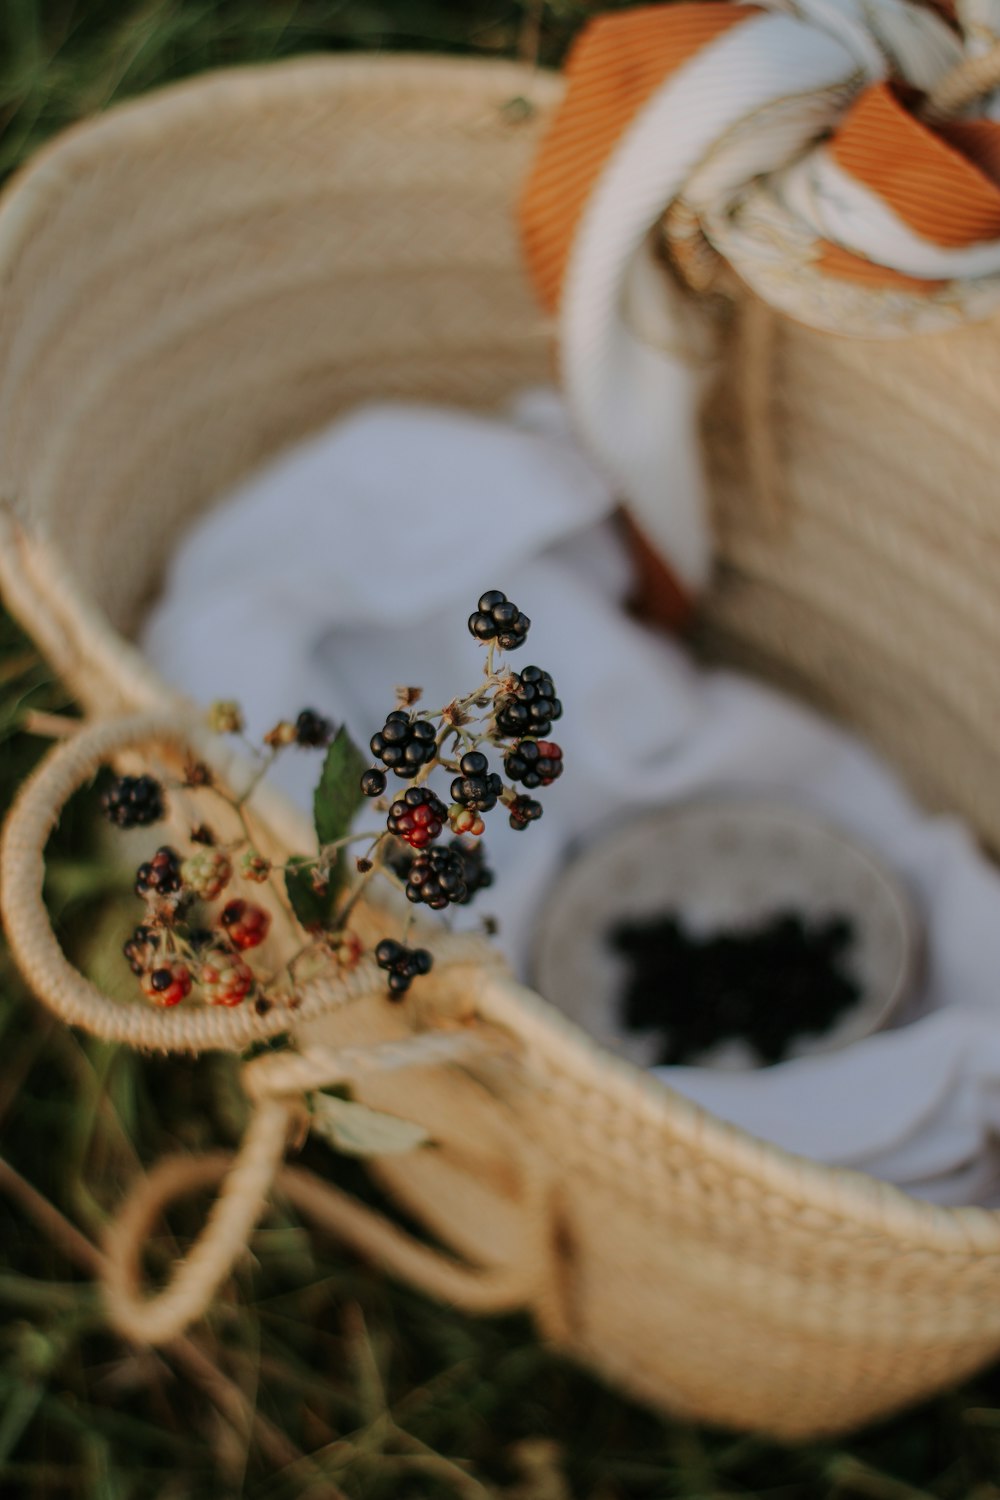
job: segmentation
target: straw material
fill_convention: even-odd
[[[0,492],[8,497],[0,557],[4,595],[95,716],[140,715],[61,747],[23,794],[4,842],[3,901],[10,936],[39,994],[68,1020],[148,1046],[192,1046],[191,1037],[148,1034],[138,1007],[115,1016],[67,967],[39,915],[43,842],[60,803],[99,757],[147,739],[162,755],[177,706],[124,638],[148,605],[175,537],[233,479],[350,403],[387,393],[487,406],[549,371],[545,330],[519,270],[509,210],[560,84],[502,63],[355,59],[314,61],[207,77],[114,112],[57,142],[11,189],[0,212]],[[273,1184],[319,1224],[438,1296],[481,1311],[524,1304],[553,1341],[654,1405],[795,1437],[847,1428],[956,1380],[1000,1351],[1000,1220],[983,1210],[936,1210],[872,1180],[789,1157],[717,1122],[595,1044],[479,954],[444,963],[418,1029],[372,993],[344,1006],[331,993],[294,1026],[300,1056],[245,1079],[256,1113],[234,1176],[220,1157],[157,1168],[117,1225],[107,1287],[116,1323],[152,1340],[196,1314],[240,1250]],[[721,563],[703,627],[708,648],[792,679],[874,735],[936,802],[966,811],[989,838],[1000,840],[991,719],[996,721],[1000,620],[990,577],[1000,541],[995,492],[1000,347],[989,327],[879,348],[758,320],[736,346],[767,379],[768,400],[743,401],[729,359],[706,412]],[[378,1178],[455,1256],[443,1256],[279,1162],[287,1124],[318,1077],[350,1077],[357,1098],[424,1124],[438,1148],[377,1163]],[[163,1201],[225,1176],[219,1206],[162,1301],[144,1302],[136,1270],[142,1238]],[[302,820],[272,795],[257,804],[276,848],[303,843]],[[746,423],[771,425],[749,445],[766,505],[745,497]],[[221,1034],[193,1008],[194,1046],[241,1046],[243,1038]],[[454,1036],[476,1040],[461,1069],[446,1050]],[[743,321],[741,293],[721,336],[736,338]]]

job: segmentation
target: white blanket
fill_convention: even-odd
[[[630,566],[610,518],[614,498],[566,433],[558,398],[542,391],[525,396],[505,421],[428,408],[378,404],[346,417],[253,477],[191,532],[173,561],[163,597],[146,622],[144,648],[163,675],[198,699],[238,698],[255,733],[309,705],[347,723],[362,744],[381,723],[399,683],[420,684],[433,708],[475,684],[483,659],[464,622],[484,589],[502,587],[533,619],[530,641],[512,664],[535,662],[551,672],[567,710],[559,728],[568,772],[545,793],[545,817],[522,834],[509,830],[502,815],[488,824],[487,843],[498,882],[475,906],[497,913],[502,947],[522,973],[536,913],[570,842],[615,814],[720,788],[757,788],[805,803],[863,837],[907,881],[926,927],[927,968],[910,1023],[837,1052],[738,1075],[691,1067],[656,1070],[670,1086],[758,1136],[826,1163],[858,1167],[942,1204],[1000,1201],[1000,1154],[992,1140],[1000,1119],[1000,878],[957,821],[922,815],[887,768],[850,735],[745,676],[696,669],[681,648],[625,616]],[[275,779],[306,807],[319,769],[316,755],[284,756]]]

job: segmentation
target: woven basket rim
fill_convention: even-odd
[[[522,97],[550,105],[561,97],[564,82],[557,72],[509,59],[487,59],[457,55],[361,52],[352,54],[314,53],[277,61],[218,68],[170,83],[145,94],[114,103],[104,112],[65,127],[15,171],[0,191],[0,272],[17,256],[34,210],[67,188],[69,175],[83,164],[91,150],[100,150],[109,138],[116,144],[124,129],[135,135],[163,130],[206,112],[206,104],[236,106],[248,100],[280,99],[293,87],[297,94],[310,87],[325,93],[332,79],[352,92],[380,84],[395,93],[401,86],[417,88],[433,82],[452,91],[459,87],[472,96],[501,85],[510,99]]]

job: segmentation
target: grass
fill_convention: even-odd
[[[167,1151],[236,1142],[245,1112],[232,1063],[216,1057],[182,1067],[116,1050],[54,1025],[26,993],[6,953],[0,952],[0,1491],[6,1497],[85,1497],[89,1500],[280,1500],[327,1496],[367,1500],[482,1500],[736,1500],[1000,1500],[1000,1371],[846,1443],[792,1447],[655,1419],[548,1352],[519,1320],[469,1321],[386,1280],[276,1207],[253,1242],[253,1252],[204,1325],[161,1353],[130,1348],[106,1332],[90,1275],[103,1227],[136,1169]],[[580,0],[299,0],[92,0],[6,0],[0,15],[0,174],[11,171],[55,130],[118,99],[206,68],[332,48],[424,48],[558,59],[590,8]],[[97,838],[92,799],[84,795],[68,810],[52,852],[48,897],[66,944],[97,978],[119,983],[114,954],[135,913]],[[70,709],[60,685],[10,620],[0,616],[0,801],[5,804],[44,747],[25,727],[26,711]],[[306,1164],[353,1185],[344,1162],[310,1142]],[[195,1229],[199,1204],[170,1224],[178,1238]]]

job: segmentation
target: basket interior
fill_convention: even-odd
[[[560,84],[512,65],[448,60],[322,59],[215,76],[170,90],[64,136],[13,188],[0,219],[0,456],[3,490],[31,531],[60,552],[75,585],[126,635],[143,617],[178,532],[242,474],[342,409],[372,397],[409,397],[489,408],[528,383],[552,378],[549,333],[521,270],[510,208]],[[994,788],[992,724],[1000,695],[1000,609],[990,572],[1000,544],[1000,504],[994,495],[1000,440],[987,398],[1000,384],[1000,342],[993,328],[892,345],[833,339],[777,324],[770,371],[781,485],[777,520],[747,504],[738,361],[729,361],[707,409],[705,436],[716,505],[719,571],[699,632],[704,652],[783,680],[859,725],[900,763],[930,802],[961,810],[991,842],[1000,843],[1000,800]],[[974,422],[952,422],[948,391],[957,385],[973,402]],[[931,466],[909,449],[932,424],[938,457]]]

